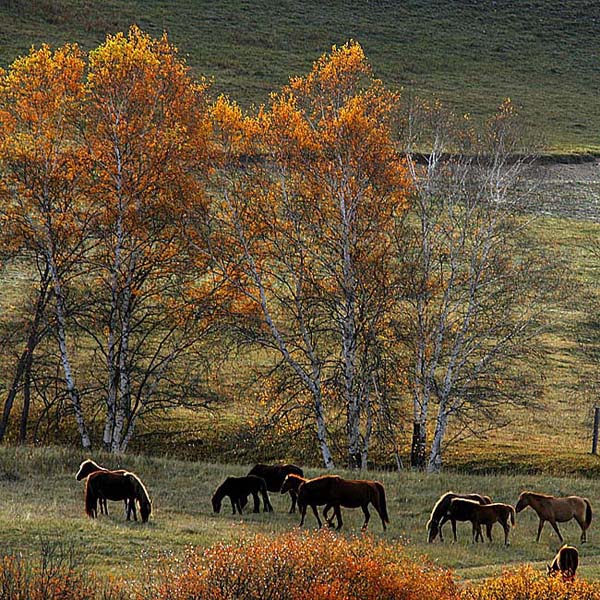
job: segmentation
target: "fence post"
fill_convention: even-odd
[[[598,447],[598,438],[600,422],[600,406],[594,406],[594,420],[593,431],[592,450],[592,454],[596,455]]]

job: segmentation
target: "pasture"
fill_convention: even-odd
[[[298,525],[299,515],[288,515],[289,497],[270,493],[275,513],[232,515],[227,500],[220,514],[213,514],[209,497],[226,476],[246,474],[250,466],[187,462],[155,457],[127,455],[116,464],[114,456],[97,455],[98,461],[109,466],[125,466],[135,471],[145,482],[153,502],[153,512],[148,524],[125,522],[122,502],[109,502],[110,515],[91,520],[85,516],[83,505],[83,485],[75,480],[76,470],[84,456],[78,451],[50,447],[46,448],[0,448],[0,545],[5,553],[12,551],[35,557],[42,543],[59,542],[63,548],[72,550],[81,568],[90,568],[103,575],[122,573],[134,580],[145,577],[154,560],[166,553],[178,558],[188,546],[204,547],[220,541],[232,541],[259,533],[272,534],[288,531]],[[497,524],[493,531],[494,543],[471,544],[470,524],[458,523],[458,544],[451,544],[451,524],[445,524],[445,543],[426,544],[425,525],[434,502],[444,491],[476,491],[490,495],[494,500],[514,504],[520,491],[527,488],[557,495],[576,494],[589,497],[596,511],[589,533],[589,543],[579,544],[580,529],[574,521],[559,525],[566,542],[576,545],[581,553],[580,575],[591,580],[600,579],[600,536],[597,519],[600,502],[597,483],[591,479],[576,477],[555,477],[531,475],[477,475],[447,472],[435,477],[412,472],[367,472],[360,477],[379,479],[385,485],[391,524],[385,534],[376,515],[370,520],[369,533],[376,538],[404,542],[410,555],[426,555],[439,565],[455,569],[458,578],[475,580],[499,574],[504,566],[528,562],[541,571],[551,561],[560,543],[547,524],[539,543],[535,543],[538,519],[531,509],[517,515],[517,525],[511,532],[511,546],[504,548],[502,529]],[[343,509],[345,535],[359,535],[363,517],[361,510]],[[316,524],[309,510],[305,527],[314,529]],[[308,468],[305,473],[314,477],[323,471]]]
[[[217,3],[204,0],[83,2],[79,0],[16,0],[0,3],[0,66],[5,67],[35,44],[59,45],[76,40],[86,51],[102,42],[106,34],[126,30],[133,22],[155,37],[166,31],[197,74],[213,79],[215,92],[226,93],[246,106],[267,101],[269,93],[287,82],[288,78],[306,72],[314,60],[334,44],[342,45],[351,38],[361,42],[377,76],[389,85],[404,88],[407,99],[413,94],[439,97],[461,113],[468,112],[479,118],[490,113],[507,97],[512,98],[550,153],[600,152],[598,133],[600,118],[597,91],[600,86],[597,56],[598,3],[575,0],[519,0],[467,2],[460,0],[411,0],[400,2],[327,2],[286,0],[275,5],[267,0],[248,2],[228,0]]]

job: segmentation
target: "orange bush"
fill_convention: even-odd
[[[70,568],[50,566],[42,561],[41,565],[33,565],[23,557],[9,556],[0,557],[0,599],[8,600],[119,600],[127,597],[125,591],[115,584],[107,582],[102,583],[89,574],[78,572]]]
[[[461,594],[461,600],[547,600],[551,599],[570,600],[600,600],[600,582],[591,583],[578,578],[571,582],[566,581],[559,576],[549,577],[544,573],[535,571],[531,566],[524,566],[517,569],[504,571],[503,575],[469,587]]]
[[[459,600],[459,594],[450,572],[441,569],[424,560],[418,564],[409,558],[401,546],[379,542],[367,537],[347,539],[328,531],[314,533],[293,532],[274,537],[258,535],[248,540],[229,544],[218,544],[205,550],[190,550],[182,562],[174,563],[171,558],[163,565],[158,584],[144,593],[144,598],[162,600],[224,600],[228,599],[269,600],[328,600],[377,599],[412,600],[417,599],[440,600]]]

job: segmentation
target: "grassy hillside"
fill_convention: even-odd
[[[545,138],[548,150],[560,152],[600,151],[600,105],[596,99],[600,83],[597,40],[600,4],[575,0],[480,0],[415,0],[376,2],[314,1],[225,0],[217,3],[204,0],[110,0],[98,3],[92,0],[6,0],[0,4],[0,65],[5,66],[34,44],[76,41],[88,49],[102,42],[106,33],[122,30],[135,23],[156,36],[166,30],[197,73],[214,79],[215,91],[227,93],[246,104],[264,102],[269,92],[285,83],[289,76],[306,72],[317,57],[332,46],[354,38],[363,45],[377,75],[390,85],[405,87],[406,94],[436,94],[458,110],[479,116],[490,113],[506,96],[514,100],[537,136]]]
[[[124,521],[121,503],[109,502],[110,516],[90,521],[83,512],[83,484],[75,480],[74,474],[83,457],[80,453],[53,448],[39,449],[20,449],[0,448],[0,547],[4,552],[17,551],[27,555],[36,555],[42,542],[60,542],[65,549],[72,549],[83,567],[102,573],[122,573],[134,579],[145,578],[146,569],[160,553],[173,553],[177,558],[187,545],[204,546],[221,541],[229,541],[258,533],[285,532],[299,525],[298,515],[288,515],[289,498],[270,493],[275,512],[232,516],[227,501],[220,515],[212,513],[210,498],[215,488],[227,475],[243,475],[249,467],[179,461],[130,455],[117,462],[114,457],[99,456],[98,460],[109,466],[123,466],[136,471],[143,479],[153,500],[153,514],[148,525]],[[491,495],[495,500],[514,504],[520,491],[529,488],[557,495],[572,494],[588,496],[594,506],[598,506],[598,491],[594,481],[585,478],[499,475],[485,476],[458,474],[425,477],[419,473],[364,473],[364,478],[374,478],[384,482],[391,525],[385,534],[374,510],[369,528],[373,536],[389,541],[403,541],[413,556],[427,555],[440,565],[455,568],[461,578],[476,579],[500,573],[503,566],[529,562],[541,570],[560,544],[548,524],[539,543],[535,543],[537,517],[528,509],[517,516],[517,527],[511,532],[511,547],[504,548],[501,528],[494,528],[494,543],[471,544],[470,526],[458,524],[458,545],[451,544],[451,527],[446,525],[446,543],[426,544],[425,525],[432,507],[439,496],[449,490],[475,491]],[[579,545],[580,529],[574,521],[559,526],[567,542],[577,544],[581,555],[580,575],[592,579],[600,579],[600,534],[596,525],[592,524],[587,545]],[[346,535],[358,534],[363,520],[362,511],[343,509]],[[307,528],[314,529],[316,525],[313,515],[307,515]],[[308,476],[317,475],[320,471],[309,469]]]

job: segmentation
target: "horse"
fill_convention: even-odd
[[[486,525],[486,533],[490,543],[492,540],[491,531],[494,523],[499,521],[502,525],[505,533],[505,546],[509,545],[508,539],[511,525],[515,526],[515,509],[510,505],[501,503],[481,504],[477,501],[460,498],[453,498],[450,503],[447,514],[452,522],[454,535],[456,521],[471,521],[473,528],[472,532],[474,544],[480,539],[483,543],[483,535],[481,529],[481,524]]]
[[[249,475],[242,477],[227,477],[214,493],[211,499],[214,513],[219,513],[221,509],[222,501],[225,496],[229,496],[234,514],[236,514],[236,508],[242,515],[242,509],[246,505],[248,496],[252,494],[254,501],[254,513],[260,512],[260,505],[259,494],[262,495],[265,512],[272,512],[273,508],[269,500],[266,483],[265,480],[254,475]]]
[[[126,519],[130,520],[131,513],[137,522],[136,505],[136,500],[139,504],[142,522],[147,522],[151,513],[151,501],[144,485],[136,474],[126,471],[122,473],[107,471],[96,471],[87,477],[85,492],[85,512],[91,518],[97,517],[97,504],[99,499],[103,498],[111,500],[125,500],[127,505]]]
[[[86,459],[81,463],[78,471],[76,474],[76,480],[79,481],[83,480],[91,474],[100,471],[106,472],[110,470],[99,465],[90,459]],[[100,497],[99,502],[101,514],[108,514],[107,499]],[[125,473],[125,470],[113,470],[114,473]],[[125,504],[125,511],[127,512],[128,508],[126,499]]]
[[[563,545],[555,556],[551,564],[547,566],[548,575],[554,575],[561,574],[564,579],[570,581],[574,580],[579,560],[579,554],[576,548],[572,546]]]
[[[300,526],[303,526],[306,514],[307,506],[311,506],[320,528],[322,525],[316,507],[325,504],[324,517],[330,505],[334,508],[337,524],[336,530],[340,530],[343,524],[340,507],[353,508],[361,507],[365,516],[365,520],[362,526],[363,530],[367,528],[370,517],[368,506],[371,502],[381,518],[383,529],[386,530],[386,525],[389,521],[386,504],[384,487],[380,482],[367,480],[347,480],[335,475],[326,475],[303,482],[299,487],[298,494],[298,503],[301,513],[301,519]],[[327,522],[332,525],[332,521]]]
[[[562,543],[564,539],[558,528],[557,523],[566,522],[575,517],[582,531],[580,539],[582,544],[587,541],[587,532],[592,520],[592,509],[590,501],[586,498],[576,496],[560,497],[554,497],[549,495],[525,491],[520,494],[516,506],[517,513],[529,506],[535,511],[540,519],[538,529],[536,541],[539,542],[542,530],[546,521],[550,522]]]
[[[459,494],[449,491],[441,496],[433,508],[428,522],[426,526],[428,533],[428,543],[432,543],[439,533],[440,540],[443,542],[442,527],[449,519],[447,515],[451,500],[455,498],[460,498],[473,500],[481,504],[491,504],[492,501],[490,497],[477,494]],[[456,534],[453,540],[456,541]]]
[[[298,466],[291,464],[273,465],[257,464],[249,471],[248,475],[252,475],[260,477],[265,480],[268,492],[279,492],[282,488],[283,482],[288,475],[293,474],[303,477],[304,475],[303,470]],[[297,492],[295,489],[289,489],[289,493],[291,498],[291,506],[289,512],[290,514],[296,512]]]

